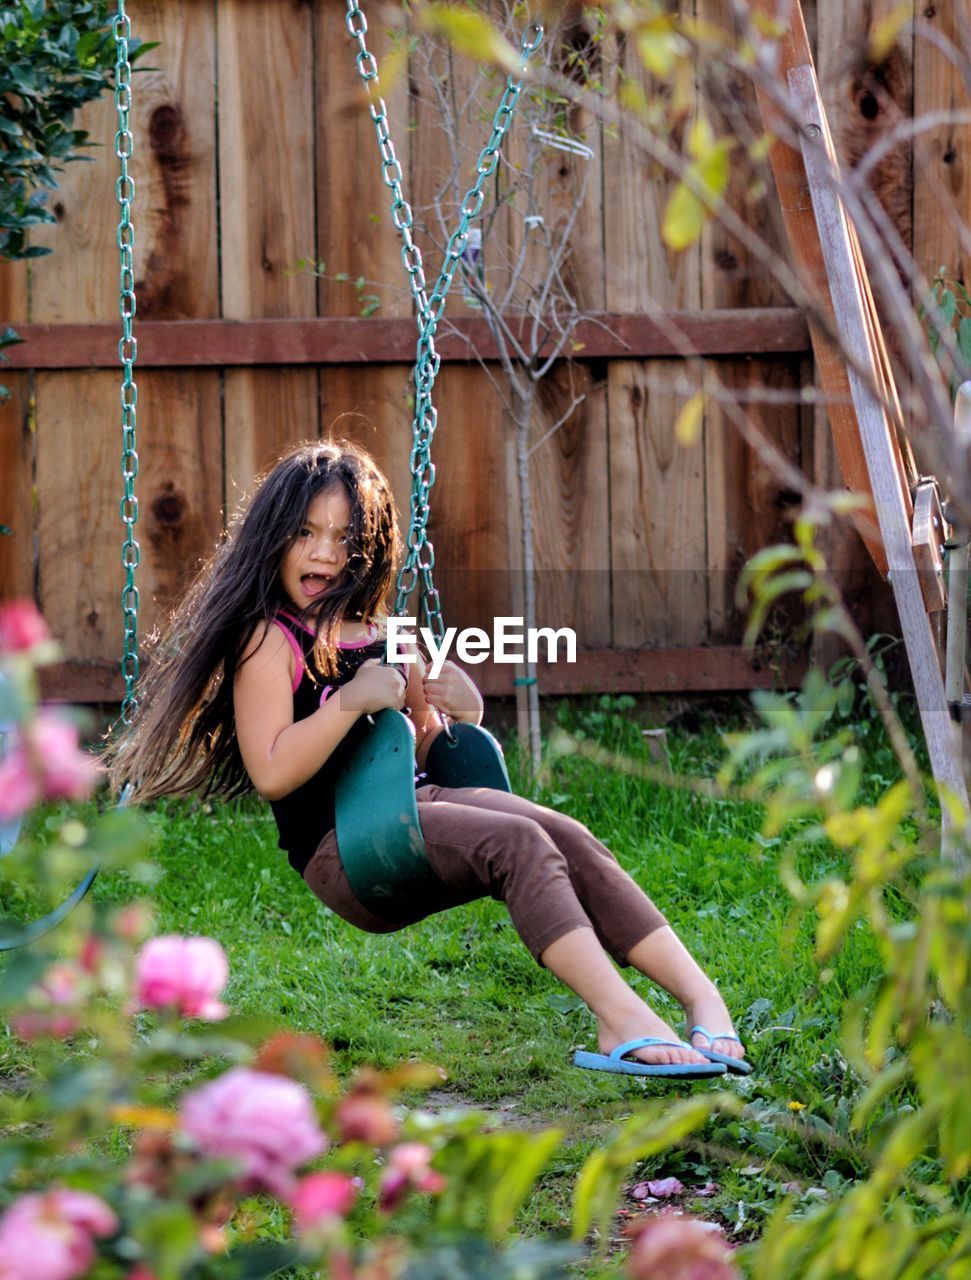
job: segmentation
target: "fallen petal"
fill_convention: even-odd
[[[667,1199],[675,1197],[683,1193],[685,1189],[684,1184],[675,1177],[669,1177],[664,1179],[648,1181],[646,1185],[650,1194],[660,1199]]]

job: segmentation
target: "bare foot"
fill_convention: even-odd
[[[745,1048],[734,1039],[728,1039],[717,1033],[734,1034],[734,1027],[726,1006],[716,988],[712,987],[684,1006],[688,1028],[702,1027],[716,1038],[710,1041],[699,1031],[689,1037],[695,1047],[713,1051],[740,1059],[745,1057]]]
[[[638,1008],[633,1005],[614,1017],[598,1019],[598,1041],[601,1053],[608,1054],[619,1045],[628,1041],[643,1038],[656,1038],[679,1044],[683,1043],[679,1035],[643,1001],[637,1000]],[[680,1064],[706,1065],[708,1060],[686,1045],[682,1048],[655,1046],[640,1048],[624,1056],[654,1065]]]

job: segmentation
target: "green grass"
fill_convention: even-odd
[[[878,956],[866,930],[856,929],[822,981],[812,956],[811,921],[792,922],[792,902],[778,879],[779,845],[759,843],[760,806],[708,799],[616,772],[577,754],[556,759],[536,796],[588,824],[656,901],[699,962],[717,980],[758,1068],[754,1076],[681,1086],[578,1071],[570,1065],[574,1047],[594,1047],[594,1023],[584,1007],[532,960],[519,941],[502,906],[489,900],[441,914],[397,934],[374,936],[357,932],[315,901],[285,861],[267,808],[253,799],[231,804],[167,803],[150,811],[160,877],[153,890],[159,932],[205,933],[219,939],[229,955],[232,975],[226,998],[240,1012],[263,1014],[325,1038],[344,1074],[363,1063],[386,1068],[404,1059],[431,1061],[448,1073],[429,1105],[482,1107],[501,1125],[565,1127],[568,1140],[533,1197],[523,1230],[561,1230],[568,1222],[571,1181],[584,1156],[646,1097],[677,1096],[706,1087],[738,1093],[749,1103],[741,1119],[712,1121],[698,1146],[670,1154],[632,1172],[630,1182],[674,1173],[687,1183],[719,1182],[720,1194],[695,1206],[744,1239],[755,1232],[788,1183],[831,1189],[860,1171],[851,1153],[834,1156],[818,1138],[845,1131],[855,1086],[839,1053],[839,1023],[845,1002],[876,976]],[[632,759],[646,759],[638,723],[627,710],[595,704],[562,712],[563,724]],[[708,720],[696,732],[673,731],[668,742],[679,774],[712,777],[723,757],[722,725]],[[93,891],[100,902],[123,902],[143,894],[128,878],[100,876]],[[681,1016],[676,1004],[639,976],[633,982],[669,1020]],[[822,874],[839,865],[832,851],[803,854],[803,874]],[[23,1053],[0,1034],[0,1071]],[[805,1104],[794,1131],[789,1101]]]

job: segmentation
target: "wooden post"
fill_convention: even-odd
[[[847,373],[865,459],[934,777],[967,805],[967,794],[948,710],[935,642],[923,599],[911,539],[911,514],[908,495],[885,408],[872,389],[873,382],[880,383],[876,362],[881,358],[870,342],[870,315],[864,284],[859,275],[850,226],[835,189],[836,165],[815,74],[810,64],[790,69],[788,80],[801,127],[800,142],[838,332],[848,359]],[[873,371],[873,379],[861,376],[859,370]]]

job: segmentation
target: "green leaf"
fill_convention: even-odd
[[[248,1245],[233,1251],[228,1258],[233,1265],[235,1280],[265,1280],[286,1268],[296,1266],[302,1260],[302,1251],[296,1243],[269,1242],[260,1244]]]
[[[21,1001],[27,992],[44,974],[51,963],[50,957],[33,952],[20,951],[13,954],[8,961],[0,979],[0,1006],[8,1006]]]
[[[676,68],[678,59],[690,51],[690,46],[674,28],[674,20],[671,15],[659,15],[637,26],[635,37],[637,51],[646,69],[660,79],[668,79]]]
[[[704,417],[705,401],[704,391],[699,390],[687,400],[679,412],[674,427],[675,437],[679,444],[688,447],[696,443],[700,435]]]
[[[595,1225],[604,1235],[608,1232],[622,1184],[632,1165],[650,1158],[675,1145],[685,1137],[701,1128],[715,1111],[737,1112],[741,1104],[727,1094],[710,1095],[689,1099],[671,1106],[663,1104],[648,1109],[626,1122],[613,1142],[595,1152],[583,1163],[574,1188],[572,1237],[581,1241]]]
[[[494,25],[483,15],[472,10],[452,7],[442,4],[432,4],[419,11],[419,18],[424,28],[435,34],[442,34],[457,52],[479,61],[493,64],[508,73],[516,73],[519,69],[520,59],[518,51],[502,36]]]
[[[519,1210],[531,1192],[540,1173],[562,1141],[562,1131],[552,1129],[536,1134],[516,1135],[515,1147],[508,1152],[505,1168],[496,1180],[490,1195],[487,1210],[487,1228],[492,1239],[499,1241],[508,1233]]]
[[[886,59],[893,49],[901,32],[913,22],[913,8],[911,0],[905,0],[893,9],[891,13],[875,24],[870,34],[868,60],[873,64],[880,64]]]
[[[958,345],[963,358],[970,368],[971,366],[971,316],[962,318],[958,327]]]
[[[705,217],[704,207],[699,199],[682,181],[677,185],[667,203],[662,220],[662,237],[666,245],[676,252],[685,250],[698,241],[702,233]]]
[[[195,1217],[185,1205],[152,1203],[148,1210],[131,1224],[130,1234],[142,1247],[148,1267],[159,1280],[182,1280],[199,1251],[198,1241],[199,1227]],[[252,1274],[273,1274],[269,1272],[257,1273]]]

